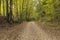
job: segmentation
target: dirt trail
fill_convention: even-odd
[[[18,26],[11,28],[13,29],[4,30],[3,28],[3,32],[0,28],[0,40],[60,40],[60,36],[59,32],[60,34],[60,29],[54,29],[47,27],[42,26],[44,25],[39,25],[34,22],[29,22],[27,23],[26,23],[22,25],[16,25]]]

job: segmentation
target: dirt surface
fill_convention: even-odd
[[[15,27],[5,28],[0,28],[0,40],[60,40],[60,29],[55,29],[51,27],[49,27],[42,25],[38,25],[37,23],[33,22],[27,22],[29,23],[24,23],[13,26]]]

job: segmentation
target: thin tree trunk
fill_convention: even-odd
[[[27,0],[26,7],[26,21],[29,21],[29,14],[28,10],[29,0]]]
[[[19,21],[18,9],[18,2],[17,1],[19,0],[16,0],[16,6],[17,4],[16,9],[16,11],[17,21]]]
[[[28,0],[27,0],[26,7],[26,22],[28,19]]]
[[[20,22],[23,22],[23,11],[24,7],[23,9],[24,4],[24,0],[22,2],[22,11],[20,15]]]
[[[5,17],[5,11],[4,4],[4,0],[3,1],[3,14]]]
[[[1,14],[1,0],[0,1],[0,16]]]
[[[9,17],[10,23],[13,21],[12,16],[12,0],[10,0],[10,10]]]
[[[9,23],[9,19],[8,8],[8,0],[6,0],[6,14],[8,23]]]

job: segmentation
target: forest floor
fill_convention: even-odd
[[[40,24],[37,23],[32,21],[33,22],[27,22],[20,24],[15,25],[11,27],[6,26],[8,27],[0,27],[0,40],[60,40],[60,28],[57,28],[57,29],[53,27],[50,27],[46,25]]]

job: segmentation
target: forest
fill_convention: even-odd
[[[0,40],[60,40],[60,0],[0,0]]]
[[[14,22],[21,23],[25,21],[32,21],[45,22],[50,22],[56,24],[60,24],[60,0],[0,0],[0,24],[3,23],[7,22],[6,21],[11,24],[12,23]]]

